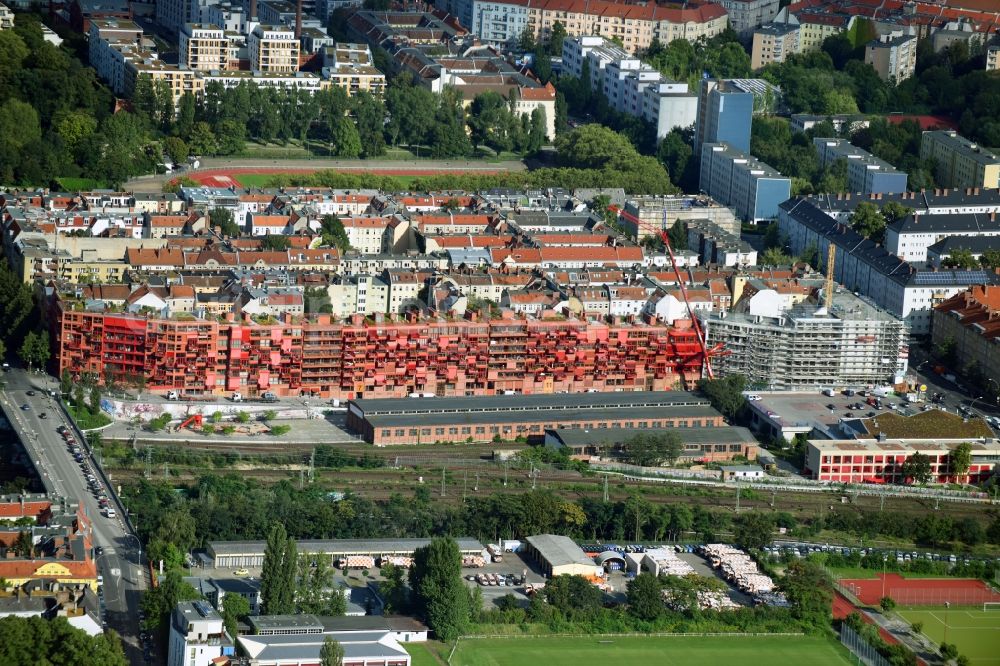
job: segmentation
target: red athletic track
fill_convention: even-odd
[[[323,170],[330,170],[351,173],[368,173],[381,176],[426,176],[445,175],[457,173],[470,173],[467,169],[457,167],[453,168],[438,168],[428,169],[414,168],[410,169],[367,167],[353,167],[319,168],[313,167],[291,168],[269,168],[265,167],[251,168],[216,169],[196,172],[187,176],[204,185],[216,187],[228,187],[236,182],[239,178],[232,178],[241,174],[268,174],[279,175],[283,174],[304,175]],[[472,172],[478,175],[493,175],[502,171],[478,171]]]
[[[863,604],[876,605],[883,595],[891,597],[900,605],[928,605],[941,606],[946,602],[963,605],[979,605],[985,602],[1000,602],[1000,595],[979,579],[927,579],[913,578],[907,579],[897,574],[885,574],[884,587],[882,579],[883,573],[874,579],[846,579],[839,581],[854,593]]]

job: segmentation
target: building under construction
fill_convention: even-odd
[[[906,373],[908,351],[907,344],[908,330],[905,323],[844,290],[834,292],[828,306],[814,294],[801,301],[777,288],[765,288],[745,297],[728,313],[710,313],[703,318],[709,346],[722,343],[730,353],[713,360],[715,371],[720,375],[740,373],[746,376],[750,384],[780,390],[855,387],[898,382]]]

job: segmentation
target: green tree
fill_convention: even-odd
[[[340,643],[327,636],[324,641],[320,654],[321,666],[342,666],[345,654],[343,647]]]
[[[931,480],[931,466],[929,456],[922,454],[918,452],[907,458],[903,463],[900,470],[904,479],[909,479],[914,483],[921,484],[925,484]]]
[[[336,247],[342,254],[347,252],[350,248],[350,241],[343,224],[337,215],[333,214],[326,214],[321,220],[321,225],[322,243],[327,246]]]
[[[195,122],[188,139],[188,144],[190,153],[197,156],[208,155],[215,155],[218,149],[217,139],[210,125],[206,121]]]
[[[404,580],[405,570],[391,563],[385,563],[381,568],[382,579],[379,589],[384,601],[386,613],[405,613],[409,607],[408,591]]]
[[[99,387],[95,384],[90,388],[89,405],[89,411],[95,415],[100,413],[101,407],[101,392]]]
[[[980,257],[980,262],[984,268],[993,269],[1000,268],[1000,250],[993,249],[989,249],[984,251]]]
[[[240,227],[234,220],[233,214],[229,209],[221,207],[215,207],[210,210],[208,214],[210,223],[213,227],[220,227],[221,235],[232,237],[239,237],[241,233]]]
[[[981,264],[974,256],[970,249],[962,248],[957,248],[951,251],[950,255],[943,260],[943,265],[947,267],[969,270],[979,268]]]
[[[178,569],[169,569],[161,580],[158,586],[146,591],[142,600],[142,607],[145,613],[145,619],[142,623],[142,627],[147,630],[165,629],[168,625],[168,617],[179,601],[190,600],[196,600],[202,598],[198,591],[183,580],[183,573]]]
[[[276,234],[267,234],[261,238],[261,245],[263,250],[276,251],[286,251],[290,246],[290,240],[287,236]]]
[[[768,248],[761,254],[758,264],[765,266],[790,266],[793,262],[793,258],[779,248]]]
[[[48,336],[44,334],[32,331],[26,335],[18,353],[21,360],[29,366],[29,368],[44,367],[48,361],[50,356],[50,352]]]
[[[548,51],[550,55],[561,57],[564,41],[567,35],[566,27],[558,20],[553,23],[548,41]]]
[[[952,475],[956,476],[959,482],[963,482],[967,475],[971,464],[972,445],[968,442],[962,442],[952,450],[949,456],[950,467],[950,471]]]
[[[555,608],[570,616],[578,614],[588,614],[600,607],[603,599],[603,593],[587,579],[582,576],[574,575],[559,575],[551,578],[543,589],[546,601]]]
[[[227,633],[234,639],[237,635],[237,630],[238,622],[244,619],[250,615],[251,611],[250,603],[244,596],[234,593],[226,593],[223,599],[221,616],[222,615]]]
[[[361,154],[362,150],[361,140],[356,125],[349,118],[343,117],[339,117],[333,124],[331,132],[331,142],[334,146],[334,152],[339,157],[352,158],[356,158]]]
[[[688,239],[686,225],[678,218],[668,231],[668,236],[671,247],[675,252],[688,249]]]
[[[791,563],[787,568],[784,576],[780,583],[780,587],[791,604],[794,616],[817,627],[828,628],[831,620],[831,612],[833,596],[833,582],[828,572],[821,564],[808,560],[800,560]]]
[[[879,209],[874,203],[868,202],[861,202],[850,216],[849,221],[850,226],[861,235],[879,244],[884,238],[886,225],[886,221]]]
[[[275,523],[268,534],[261,574],[261,600],[263,611],[270,615],[295,613],[294,588],[297,563],[294,540],[288,537],[283,524]]]
[[[662,596],[662,583],[658,577],[649,572],[642,572],[627,583],[627,595],[630,613],[641,620],[654,621],[663,615],[664,609],[664,604]]]
[[[126,666],[127,662],[118,636],[112,631],[91,636],[85,632],[70,625],[65,617],[55,617],[51,619],[39,617],[28,618],[9,616],[0,619],[0,658],[6,666],[34,666],[42,664],[100,664],[104,666]]]
[[[235,120],[227,119],[220,122],[216,127],[215,131],[216,143],[216,152],[221,155],[235,155],[240,153],[245,149],[246,135],[246,126]]]
[[[623,442],[622,449],[622,458],[630,463],[641,466],[658,466],[666,462],[674,463],[683,451],[683,445],[679,437],[676,433],[669,431],[656,432],[651,431],[633,435]]]
[[[522,31],[518,38],[517,47],[521,52],[526,53],[534,51],[536,46],[533,32],[530,26],[526,26]]]
[[[187,145],[180,137],[167,137],[163,143],[164,150],[175,165],[183,165],[188,160],[189,150]]]
[[[773,536],[774,520],[768,515],[759,511],[752,511],[740,516],[736,523],[734,536],[737,545],[744,549],[755,550],[761,550],[771,544]]]
[[[453,640],[463,633],[469,622],[469,598],[461,576],[461,554],[457,544],[452,538],[434,538],[429,545],[416,549],[409,576],[418,614],[435,633],[438,639],[446,642]]]
[[[743,414],[747,404],[746,398],[743,393],[746,389],[747,385],[746,377],[739,374],[733,374],[717,379],[704,379],[699,381],[697,385],[698,389],[710,402],[713,408],[719,411],[731,422],[737,420]]]
[[[879,599],[879,606],[884,612],[888,612],[892,610],[896,607],[896,602],[892,597],[886,596]]]

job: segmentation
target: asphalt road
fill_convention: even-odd
[[[107,625],[121,635],[127,658],[134,664],[144,663],[138,636],[138,614],[143,590],[147,588],[147,576],[142,565],[141,543],[122,521],[120,505],[117,518],[108,518],[101,514],[96,497],[90,492],[80,466],[76,463],[57,430],[60,425],[73,426],[64,417],[63,412],[46,390],[58,385],[49,375],[31,374],[19,369],[12,369],[3,376],[6,384],[0,395],[0,403],[28,452],[50,494],[79,502],[93,525],[93,544],[103,552],[97,557],[98,573],[102,576]],[[97,463],[88,455],[90,466],[96,470]],[[28,390],[36,391],[34,396],[27,395]]]

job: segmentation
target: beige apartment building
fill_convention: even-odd
[[[324,70],[332,84],[345,90],[348,96],[353,96],[361,92],[368,92],[378,97],[384,94],[386,86],[385,75],[374,66],[371,51],[366,44],[337,43],[332,46],[325,47],[323,51]]]
[[[917,42],[916,36],[905,34],[901,31],[894,31],[890,34],[882,35],[878,39],[868,43],[866,47],[865,62],[872,65],[881,78],[895,84],[903,81],[913,76],[915,70]]]
[[[799,52],[799,45],[800,25],[785,23],[771,23],[755,30],[753,34],[751,61],[751,67],[755,70],[759,69],[772,62],[778,63],[783,62],[790,55]]]
[[[299,61],[300,45],[292,29],[276,26],[258,25],[247,39],[247,45],[251,70],[269,73],[289,73],[299,71]]]
[[[179,66],[198,71],[224,70],[229,68],[228,40],[223,30],[217,26],[204,24],[186,24],[179,35]]]
[[[985,67],[986,71],[995,71],[1000,70],[1000,45],[990,45],[986,52],[986,63]]]
[[[140,76],[149,76],[154,83],[162,81],[166,82],[171,92],[175,108],[179,105],[181,98],[186,91],[197,97],[204,91],[204,81],[196,72],[163,62],[155,54],[147,52],[136,52],[125,58],[124,64],[125,88],[129,97],[135,89],[136,82]]]
[[[933,159],[937,162],[936,177],[938,183],[946,187],[963,188],[1000,188],[1000,157],[984,149],[953,131],[939,130],[923,132],[920,153],[921,159]]]

